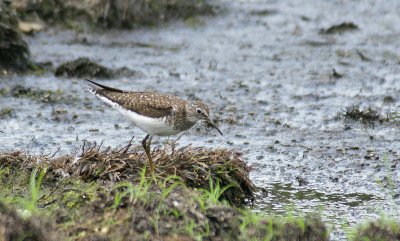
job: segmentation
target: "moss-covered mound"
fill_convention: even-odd
[[[17,207],[26,218],[27,222],[35,222],[37,215],[51,220],[51,231],[55,233],[58,240],[323,240],[327,240],[328,234],[325,226],[318,217],[274,217],[258,214],[229,205],[229,203],[240,205],[247,199],[252,199],[253,185],[248,178],[248,171],[239,154],[232,151],[185,147],[178,149],[172,148],[172,153],[167,154],[164,150],[155,149],[152,154],[157,166],[153,176],[143,168],[147,161],[139,147],[128,146],[117,150],[101,150],[100,146],[82,147],[81,154],[54,158],[47,156],[31,156],[20,152],[0,153],[0,199],[8,205]],[[6,226],[4,233],[13,232],[13,227]],[[228,201],[221,202],[222,198]]]
[[[121,1],[99,0],[86,0],[82,1],[70,0],[63,1],[57,0],[52,0],[30,1],[25,0],[13,3],[22,19],[30,19],[37,16],[42,20],[49,23],[62,23],[71,26],[82,21],[104,27],[129,28],[145,25],[152,25],[164,22],[171,19],[180,18],[187,18],[195,15],[211,13],[213,8],[208,4],[206,0],[131,0]]]
[[[18,26],[18,19],[15,13],[11,7],[7,4],[0,0],[0,74],[9,71],[24,71],[30,69],[30,55],[29,48],[26,42],[22,37],[19,31]]]
[[[171,155],[165,150],[156,148],[152,152],[153,159],[155,162],[156,170],[154,174],[157,179],[162,179],[171,176],[177,177],[185,184],[190,187],[197,188],[207,188],[211,185],[217,185],[224,186],[231,185],[232,187],[225,191],[221,197],[231,203],[239,206],[244,204],[253,198],[254,187],[249,178],[249,169],[241,158],[239,153],[222,149],[211,150],[204,148],[193,148],[189,146],[175,150],[174,146]],[[22,153],[4,154],[1,157],[2,165],[11,166],[15,166],[34,167],[39,165],[48,167],[47,176],[52,176],[58,178],[65,176],[79,178],[87,182],[98,181],[109,181],[114,182],[123,180],[133,182],[137,182],[141,171],[147,164],[147,157],[142,151],[142,146],[137,146],[133,147],[129,145],[119,150],[101,150],[100,146],[96,146],[89,147],[82,146],[82,152],[78,157],[74,156],[63,156],[58,158],[38,157],[34,157],[28,156]]]

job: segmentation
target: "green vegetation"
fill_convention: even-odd
[[[140,172],[140,179],[138,185],[134,186],[132,183],[128,182],[121,182],[116,185],[113,189],[116,190],[115,193],[113,208],[118,208],[123,198],[129,196],[128,200],[133,203],[135,203],[140,200],[141,201],[146,202],[149,191],[151,184],[151,180],[147,179],[145,174],[146,172],[146,168],[142,168],[144,169]],[[123,189],[123,191],[117,191],[121,189]]]
[[[38,170],[36,167],[32,172],[30,176],[29,186],[30,188],[30,197],[27,201],[23,201],[23,205],[25,209],[32,212],[36,211],[37,205],[39,198],[41,185],[43,180],[43,178],[46,172],[46,168],[42,169],[37,176],[37,172]]]
[[[220,202],[222,195],[226,190],[232,187],[234,187],[237,185],[232,183],[226,186],[221,188],[220,185],[220,181],[218,178],[216,181],[215,186],[210,176],[209,182],[209,186],[208,189],[203,188],[201,189],[200,189],[203,195],[202,196],[202,197],[205,202],[209,202],[213,204],[216,204]]]
[[[13,186],[11,182],[2,187],[4,191],[0,195],[0,197],[4,202],[9,203],[13,203],[15,204],[24,210],[26,215],[29,216],[33,213],[38,212],[38,207],[37,205],[40,198],[41,191],[40,191],[42,183],[44,177],[46,172],[46,168],[42,168],[38,174],[39,168],[35,168],[31,173],[29,177],[28,187],[24,190],[27,190],[18,196],[11,196]],[[5,181],[13,172],[10,168],[6,168],[0,172],[0,177]],[[21,179],[17,180],[22,182],[21,184],[26,181],[24,177],[26,177],[28,173],[24,173]]]

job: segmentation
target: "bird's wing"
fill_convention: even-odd
[[[117,104],[126,109],[134,112],[138,114],[154,118],[160,118],[165,117],[169,115],[178,108],[176,101],[183,101],[177,97],[165,95],[155,92],[137,92],[125,91],[117,89],[102,85],[92,81],[88,81],[99,87],[90,89],[91,92],[100,97],[103,97],[112,102]],[[174,105],[173,100],[175,100],[175,104]]]

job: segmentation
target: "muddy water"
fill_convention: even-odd
[[[246,160],[253,166],[252,179],[261,189],[254,208],[258,212],[283,213],[290,211],[295,213],[321,212],[324,219],[332,225],[332,240],[344,240],[346,227],[383,214],[399,219],[400,190],[399,123],[395,117],[400,108],[400,18],[398,1],[317,1],[296,0],[292,1],[274,1],[226,2],[227,12],[215,18],[199,18],[194,21],[172,23],[157,29],[141,29],[134,31],[112,31],[105,33],[77,33],[66,31],[50,30],[29,39],[33,56],[38,61],[50,61],[55,65],[80,57],[89,57],[110,68],[126,67],[137,72],[134,76],[102,81],[102,83],[124,89],[141,90],[155,90],[191,99],[199,98],[210,104],[225,135],[221,138],[216,131],[196,128],[181,137],[179,145],[187,145],[234,148],[244,152]],[[0,97],[1,104],[15,110],[13,117],[1,119],[0,151],[22,149],[33,153],[54,153],[60,146],[59,155],[74,152],[84,142],[104,142],[105,146],[123,146],[134,135],[138,143],[145,135],[116,112],[107,108],[86,91],[86,85],[81,79],[64,79],[47,75],[15,77],[0,80],[0,88],[12,89],[16,84],[48,90],[61,90],[64,99],[50,103],[30,98],[17,98],[7,95]],[[389,114],[392,118],[387,122],[368,126],[338,118],[338,114],[355,104],[365,108],[371,105],[383,117]],[[360,29],[333,35],[320,35],[319,31],[344,22],[353,22]],[[388,95],[395,100],[389,103],[383,101]]]

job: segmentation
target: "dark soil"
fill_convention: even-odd
[[[0,240],[5,241],[25,240],[34,241],[46,241],[55,240],[55,236],[48,224],[42,221],[38,218],[32,218],[29,220],[25,220],[20,217],[17,212],[8,207],[4,204],[0,202]]]

